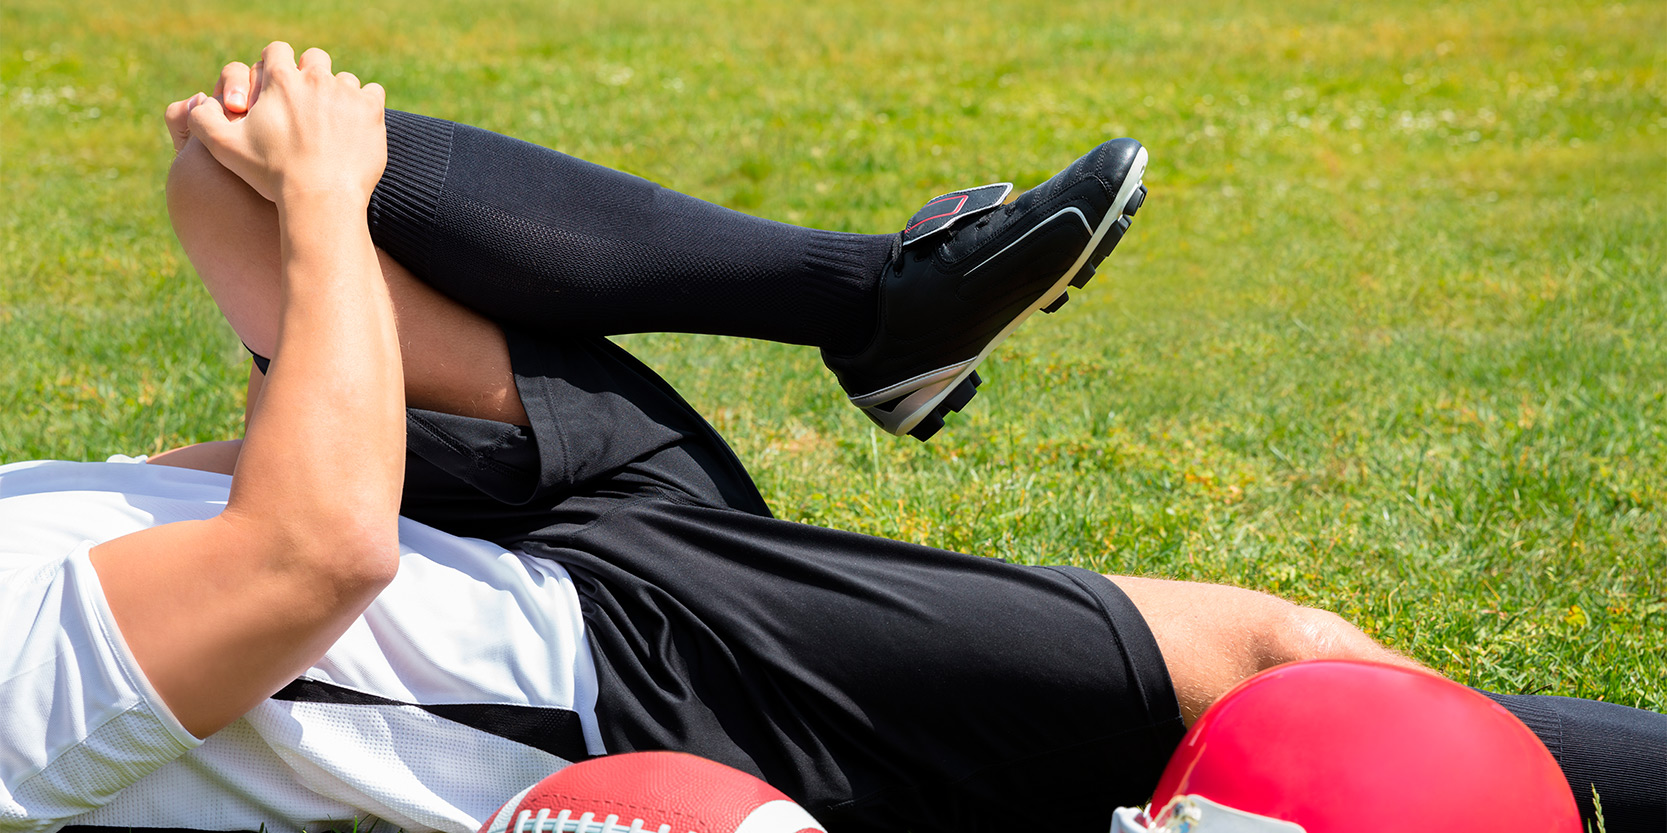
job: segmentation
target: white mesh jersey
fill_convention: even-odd
[[[0,831],[51,831],[66,828],[316,831],[327,829],[472,831],[509,796],[578,757],[604,753],[595,718],[595,673],[572,580],[561,566],[401,519],[401,568],[391,584],[309,672],[239,720],[203,741],[186,733],[149,686],[117,629],[86,551],[96,543],[161,523],[214,516],[226,505],[229,476],[145,464],[36,462],[0,466]]]

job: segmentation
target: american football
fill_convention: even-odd
[[[739,770],[693,755],[675,752],[637,752],[601,757],[578,763],[552,774],[510,799],[481,828],[481,833],[717,833],[827,833],[807,811],[767,783]]]

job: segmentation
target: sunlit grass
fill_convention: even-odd
[[[0,9],[0,134],[5,202],[0,212],[0,458],[95,458],[226,436],[238,428],[241,356],[171,240],[160,195],[169,152],[158,118],[163,103],[209,86],[220,63],[279,37],[330,48],[340,64],[389,87],[391,105],[471,122],[530,139],[759,215],[853,231],[891,231],[929,195],[997,178],[1033,185],[1106,136],[1132,134],[1152,148],[1151,197],[1108,269],[1058,314],[1029,325],[990,361],[981,397],[931,445],[877,435],[842,399],[812,350],[679,335],[624,339],[686,392],[731,439],[782,516],[1015,559],[1244,584],[1339,610],[1395,646],[1469,683],[1509,691],[1556,692],[1667,709],[1667,554],[1667,95],[1661,3],[1181,3],[1135,8],[1085,2],[965,4],[952,14],[910,15],[878,2],[406,3],[394,14],[348,4],[270,3],[244,9],[29,0]]]

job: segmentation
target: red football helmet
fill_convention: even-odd
[[[1393,833],[1428,827],[1484,831],[1581,833],[1577,807],[1559,767],[1541,742],[1509,712],[1473,690],[1437,676],[1378,663],[1322,660],[1282,665],[1246,680],[1214,704],[1187,734],[1163,773],[1148,811],[1117,810],[1112,833]]]

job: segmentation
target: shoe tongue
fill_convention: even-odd
[[[901,245],[906,248],[971,218],[1000,206],[1012,187],[1011,183],[995,183],[988,185],[947,193],[934,198],[926,203],[907,223],[901,237]]]

